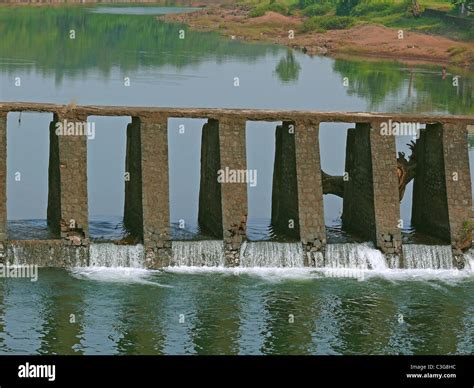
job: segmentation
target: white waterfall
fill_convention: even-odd
[[[119,267],[140,268],[144,268],[144,252],[143,245],[140,244],[136,245],[119,245],[111,243],[92,243],[90,246],[90,266],[95,267],[112,267],[114,268]]]
[[[244,242],[242,245],[240,255],[240,267],[304,267],[303,249],[301,243],[287,243],[267,241],[262,241],[260,242]]]
[[[453,261],[452,250],[449,245],[444,246],[442,245],[429,245],[407,244],[402,246],[404,262],[404,268],[409,269],[453,269]]]
[[[215,240],[204,240],[200,241],[172,241],[172,257],[171,266],[204,266],[213,267],[224,266],[225,262],[223,241]]]
[[[375,270],[383,270],[387,269],[387,265],[385,257],[382,252],[372,246],[368,243],[359,244],[357,243],[343,243],[339,244],[328,244],[326,247],[325,268],[348,268],[364,270],[372,269]]]

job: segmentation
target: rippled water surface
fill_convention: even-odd
[[[134,269],[87,268],[72,270],[41,269],[37,283],[22,279],[9,279],[0,283],[0,295],[3,301],[0,311],[0,353],[43,354],[51,353],[70,354],[339,354],[421,354],[472,353],[474,349],[474,275],[450,271],[395,271],[390,274],[379,274],[364,280],[328,277],[318,271],[306,269],[267,269],[211,270],[184,268],[156,272]],[[75,323],[70,323],[71,314],[75,315]]]

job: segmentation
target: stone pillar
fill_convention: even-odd
[[[399,184],[397,170],[397,157],[395,137],[381,134],[381,123],[374,121],[371,125],[370,139],[372,166],[372,175],[374,194],[373,193],[374,208],[376,239],[376,246],[382,250],[382,252],[390,254],[399,254],[401,251],[401,229],[399,228],[400,214]]]
[[[47,218],[47,223],[53,236],[59,237],[61,230],[60,226],[61,214],[61,201],[60,178],[59,146],[58,136],[56,134],[56,124],[58,120],[56,113],[52,122],[50,123],[49,130],[50,145],[49,152],[48,181],[48,195]]]
[[[73,245],[88,245],[88,204],[87,181],[87,116],[79,116],[71,111],[66,114],[56,115],[54,121],[50,127],[50,154],[48,208],[48,222],[54,231],[60,230],[61,237]]]
[[[303,244],[305,252],[305,263],[309,266],[321,266],[323,263],[323,253],[326,242],[326,232],[324,218],[322,179],[320,159],[319,140],[319,123],[302,121],[298,121],[295,125],[295,142],[296,164],[299,231],[301,240]]]
[[[412,221],[416,228],[424,233],[432,235],[452,244],[456,256],[460,256],[463,250],[470,248],[472,243],[472,195],[469,162],[467,129],[465,125],[457,124],[431,124],[421,131],[421,135],[416,144],[416,152],[417,164],[414,185],[414,193],[412,215]]]
[[[272,193],[272,201],[271,224],[274,231],[279,235],[299,239],[298,194],[297,183],[295,141],[295,127],[294,123],[284,122],[282,126],[277,126],[275,134],[275,157],[273,174]]]
[[[237,182],[231,177],[240,175],[247,170],[246,161],[246,120],[239,118],[226,118],[219,120],[219,137],[221,168],[221,172],[224,179],[220,181],[221,185],[222,214],[222,218],[226,264],[229,266],[235,266],[240,264],[240,250],[242,242],[246,240],[246,226],[248,210],[247,187],[247,182]]]
[[[448,212],[446,188],[447,180],[444,162],[443,139],[443,129],[441,124],[428,124],[425,129],[420,130],[420,137],[416,142],[416,168],[413,191],[412,212],[412,223],[416,230],[425,234],[430,235],[446,242],[450,242],[449,216]]]
[[[469,249],[472,245],[472,225],[473,221],[472,212],[472,191],[469,159],[468,134],[466,125],[458,124],[443,124],[443,131],[444,164],[446,181],[446,189],[451,243],[454,249],[455,255],[460,255],[462,251]]]
[[[150,118],[141,118],[142,191],[143,219],[143,236],[146,254],[146,264],[148,268],[157,268],[169,265],[171,256],[170,221],[169,204],[169,177],[168,154],[168,133],[167,124],[168,118],[164,116],[155,116]]]
[[[3,155],[0,159],[0,243],[7,239],[7,203],[6,191],[7,163],[7,138],[6,134],[7,130],[7,113],[0,113],[0,155]]]
[[[198,223],[201,231],[205,234],[218,238],[223,238],[222,210],[221,189],[221,185],[218,181],[218,171],[221,167],[219,139],[219,124],[217,120],[210,119],[203,127],[202,131],[201,154],[201,168],[200,181],[199,202]]]
[[[125,187],[124,216],[124,225],[128,232],[140,241],[143,241],[143,216],[142,193],[141,139],[140,120],[138,117],[133,117],[131,122],[127,127],[126,157],[125,164],[125,170],[126,174]]]
[[[347,135],[345,172],[349,175],[344,187],[343,210],[342,220],[344,229],[353,232],[359,236],[371,240],[385,253],[393,254],[401,251],[401,232],[398,226],[400,217],[395,137],[391,136],[383,136],[380,131],[380,123],[372,123],[372,130],[370,124],[358,123],[355,129],[349,129]]]

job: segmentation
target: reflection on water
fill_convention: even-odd
[[[109,6],[107,7],[97,7],[88,9],[89,12],[100,14],[125,15],[162,15],[180,13],[186,13],[193,12],[200,9],[199,8],[185,7],[151,7],[153,6],[145,7],[136,6],[130,7],[113,7]]]
[[[9,220],[7,223],[7,230],[8,238],[14,240],[22,240],[49,239],[54,237],[49,230],[46,219],[34,219],[32,220]],[[119,240],[126,236],[127,232],[123,225],[123,217],[117,216],[111,216],[101,217],[91,216],[89,224],[89,232],[92,240]]]
[[[49,353],[72,354],[359,354],[468,354],[474,351],[474,323],[473,319],[474,293],[474,277],[458,277],[447,270],[444,278],[402,275],[387,279],[381,275],[364,280],[325,278],[315,271],[290,269],[231,272],[154,272],[139,270],[77,270],[72,273],[57,269],[40,269],[39,281],[35,284],[28,280],[10,279],[0,282],[0,296],[3,302],[0,312],[0,353],[43,354]],[[76,323],[68,322],[71,313],[75,314]],[[403,323],[398,322],[402,313]]]

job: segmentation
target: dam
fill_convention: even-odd
[[[56,267],[85,266],[96,260],[98,253],[91,243],[89,232],[87,181],[87,141],[90,134],[86,127],[87,116],[132,116],[126,131],[126,174],[123,222],[133,239],[133,256],[143,255],[145,268],[155,269],[177,264],[176,251],[187,252],[190,246],[173,240],[170,231],[168,146],[168,118],[206,119],[202,133],[198,224],[213,240],[199,243],[203,263],[207,245],[212,247],[213,258],[210,262],[229,267],[259,264],[249,254],[256,248],[247,238],[246,227],[248,211],[247,186],[250,182],[240,179],[230,179],[232,171],[239,176],[253,176],[247,169],[245,129],[247,121],[282,122],[276,129],[271,222],[280,235],[296,240],[297,247],[292,247],[290,264],[317,267],[335,258],[334,247],[328,249],[323,203],[323,195],[330,193],[343,197],[342,227],[368,241],[398,267],[413,266],[411,256],[415,248],[403,243],[400,227],[400,199],[402,192],[394,134],[387,133],[386,128],[393,123],[415,123],[422,127],[414,145],[416,160],[410,173],[414,183],[412,210],[412,221],[417,230],[434,237],[451,247],[454,266],[462,266],[462,254],[472,246],[472,190],[468,151],[468,129],[474,122],[473,116],[384,113],[330,112],[244,109],[172,108],[62,105],[18,102],[14,103],[0,103],[0,146],[3,156],[0,162],[0,255],[3,262],[14,263],[20,251],[24,263]],[[55,238],[44,240],[9,240],[7,235],[6,180],[6,117],[9,112],[40,112],[53,114],[49,135],[50,148],[49,155],[47,224]],[[341,178],[328,176],[320,167],[319,125],[324,122],[356,123],[347,131],[345,173]],[[280,247],[272,243],[264,248],[277,258]],[[73,123],[75,131],[57,130],[60,123]],[[191,265],[205,265],[194,259]],[[438,262],[447,265],[444,259]]]

